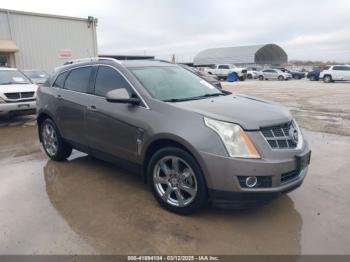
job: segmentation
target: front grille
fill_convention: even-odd
[[[283,184],[291,181],[297,178],[298,177],[300,172],[296,170],[289,172],[281,175],[281,184]]]
[[[260,129],[261,132],[265,138],[272,149],[294,149],[297,147],[297,143],[294,141],[290,135],[290,130],[292,129],[299,133],[299,131],[294,122],[295,121],[291,121],[291,122],[285,124],[269,127],[265,127]]]
[[[20,99],[20,93],[5,93],[5,96],[9,99]]]
[[[272,185],[272,180],[271,176],[257,176],[257,185],[253,188],[270,188]],[[244,188],[248,188],[245,182],[247,177],[248,176],[238,176],[238,179],[241,187]]]
[[[21,94],[21,98],[30,98],[34,96],[34,92],[22,92]]]
[[[16,100],[21,99],[33,98],[35,93],[36,92],[20,92],[22,93],[16,92],[18,93],[5,93],[5,95],[7,98],[8,99]]]

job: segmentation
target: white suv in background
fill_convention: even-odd
[[[13,68],[0,68],[0,116],[6,115],[21,115],[36,114],[36,93],[38,86],[31,81],[28,77],[18,70]]]
[[[329,83],[335,81],[350,81],[350,65],[332,65],[334,66],[329,66],[325,67],[323,71],[320,72],[320,79],[323,79],[324,82]]]

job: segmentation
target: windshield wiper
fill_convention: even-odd
[[[192,100],[194,98],[173,98],[171,99],[167,99],[161,101],[168,102],[180,102]]]
[[[175,98],[162,100],[165,102],[180,102],[193,100],[197,100],[209,97],[215,97],[223,95],[228,95],[224,93],[214,93],[212,94],[205,94],[200,96],[185,98]]]

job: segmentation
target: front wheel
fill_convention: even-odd
[[[264,80],[264,78],[261,74],[258,78],[260,80]]]
[[[62,138],[57,127],[53,121],[47,117],[40,126],[40,131],[41,139],[44,149],[46,153],[52,160],[59,161],[65,160],[67,158],[71,155],[72,149]]]
[[[325,75],[327,76],[323,76],[325,77],[323,78],[325,83],[328,83],[332,82],[332,77],[329,75]]]
[[[284,79],[284,78],[281,74],[278,78],[278,80],[283,81]]]
[[[199,166],[194,158],[187,152],[179,148],[173,147],[166,147],[158,151],[152,156],[147,169],[148,180],[152,188],[153,194],[162,207],[175,213],[185,215],[190,214],[195,212],[205,205],[207,201],[207,191],[203,175]]]

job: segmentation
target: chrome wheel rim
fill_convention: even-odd
[[[157,193],[165,202],[173,206],[180,207],[184,207],[189,205],[195,198],[197,194],[197,182],[195,174],[192,169],[186,161],[179,157],[175,156],[166,156],[159,160],[156,164],[154,168],[153,175],[153,183]]]
[[[58,141],[56,132],[52,125],[48,123],[45,123],[42,129],[42,136],[43,144],[47,153],[51,156],[53,156],[57,153],[58,147]]]

